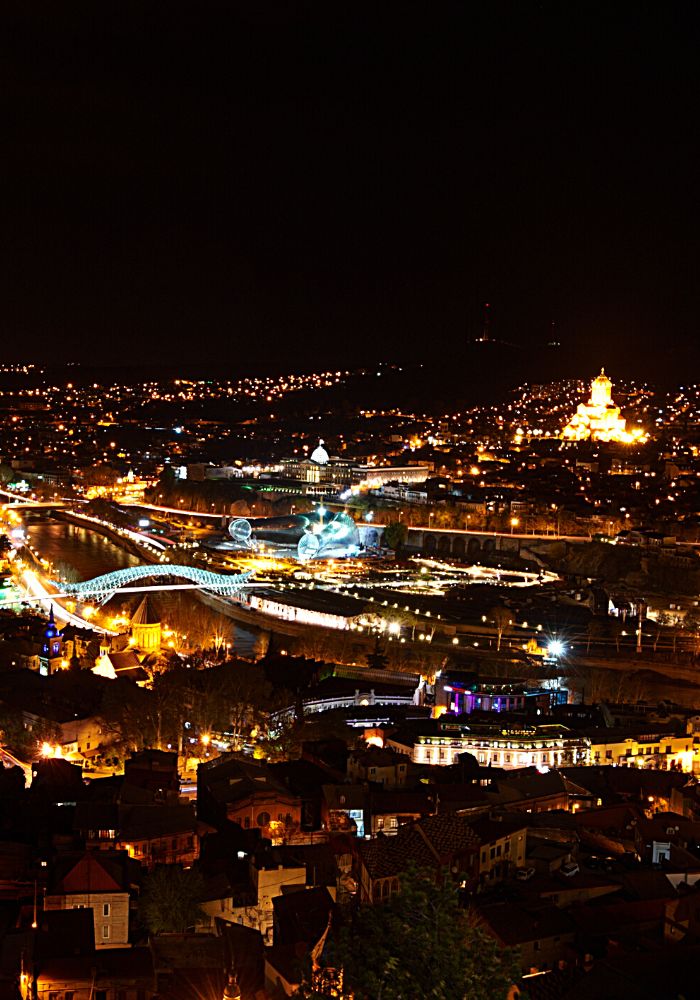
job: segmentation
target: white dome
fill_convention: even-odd
[[[323,465],[327,464],[329,460],[329,456],[324,447],[323,448],[324,441],[321,439],[318,446],[311,455],[311,461],[315,462],[316,464]]]

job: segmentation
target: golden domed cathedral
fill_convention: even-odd
[[[579,404],[575,414],[563,430],[561,435],[564,440],[575,441],[590,440],[607,442],[642,443],[649,436],[640,428],[636,428],[631,431],[626,430],[626,420],[621,415],[620,409],[612,402],[612,383],[602,367],[600,374],[592,381],[589,402]]]

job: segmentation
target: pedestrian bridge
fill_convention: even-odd
[[[251,572],[227,575],[219,574],[191,566],[177,565],[166,563],[137,566],[118,570],[78,583],[66,583],[51,581],[62,595],[73,597],[81,601],[90,599],[102,604],[110,600],[118,590],[140,579],[162,577],[185,579],[199,589],[225,596],[233,596],[247,583],[252,574]],[[173,589],[178,587],[174,584]]]

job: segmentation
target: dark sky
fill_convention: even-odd
[[[692,369],[700,312],[698,237],[698,3],[481,3],[370,3],[194,0],[188,4],[139,1],[66,3],[7,0],[0,13],[1,205],[0,247],[1,359],[194,362],[220,359],[227,372],[276,357],[283,367],[459,355],[464,339],[478,332],[481,302],[492,301],[494,334],[533,355],[555,321],[564,356],[614,366],[621,374],[666,371],[684,380]]]

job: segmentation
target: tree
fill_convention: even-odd
[[[383,904],[360,906],[340,936],[332,964],[344,968],[346,989],[353,990],[358,999],[377,1000],[505,1000],[509,989],[520,977],[514,953],[499,946],[467,912],[458,906],[456,888],[446,872],[444,884],[438,884],[433,876],[411,868],[400,878],[400,891]]]
[[[198,901],[203,894],[204,884],[202,877],[196,869],[184,870],[175,864],[156,867],[145,879],[139,907],[141,921],[151,934],[172,933],[183,933],[194,926],[203,914]]]
[[[665,628],[669,628],[672,624],[672,620],[670,615],[666,612],[662,611],[658,613],[656,621],[656,630],[653,645],[653,651],[656,653],[659,641],[663,633]]]
[[[29,762],[35,759],[39,754],[44,743],[55,744],[60,743],[62,734],[60,726],[47,719],[39,719],[33,726],[31,731],[25,728],[18,713],[11,711],[6,711],[0,717],[0,745],[10,747],[22,760]]]
[[[105,732],[114,736],[123,749],[134,751],[149,746],[159,746],[161,737],[160,728],[161,717],[159,700],[153,692],[137,686],[130,681],[123,679],[109,681],[98,714]]]
[[[169,490],[174,487],[176,480],[176,476],[175,471],[171,465],[165,465],[159,474],[158,481],[160,487],[164,489]]]
[[[503,634],[506,628],[510,624],[511,618],[509,610],[503,606],[497,606],[491,610],[490,616],[494,623],[497,635],[497,650],[500,651]]]
[[[378,634],[375,639],[374,649],[366,655],[366,659],[368,667],[375,670],[383,670],[387,668],[389,660],[380,641]]]
[[[697,609],[689,608],[683,620],[682,625],[683,630],[692,636],[694,644],[694,652],[697,654],[699,646],[700,634],[700,615]]]
[[[592,617],[587,625],[587,642],[586,649],[587,655],[590,651],[591,643],[595,643],[601,639],[604,633],[604,628],[600,619],[596,617]]]
[[[620,649],[620,643],[624,631],[625,633],[624,625],[624,621],[619,618],[612,618],[609,623],[609,627],[616,645],[616,651],[619,655]]]
[[[403,522],[389,522],[385,527],[383,533],[383,541],[386,546],[396,551],[400,550],[406,542],[408,535],[408,528]]]

